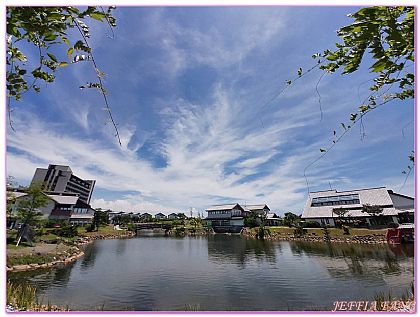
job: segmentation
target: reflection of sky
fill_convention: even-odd
[[[402,255],[395,257],[386,246],[372,246],[337,244],[329,246],[325,244],[270,241],[261,241],[226,235],[216,235],[211,237],[183,238],[145,237],[134,239],[108,240],[97,241],[87,249],[86,256],[70,266],[38,275],[14,274],[39,286],[41,295],[56,303],[82,309],[99,309],[104,304],[105,309],[138,310],[182,310],[188,305],[205,310],[295,310],[314,307],[330,307],[335,300],[370,300],[380,291],[392,290],[393,294],[400,294],[408,288],[413,276],[413,258]],[[359,265],[360,270],[354,270],[355,264]]]

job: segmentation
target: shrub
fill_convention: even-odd
[[[303,227],[308,228],[321,228],[320,222],[319,224],[317,221],[309,221],[305,223],[304,222]]]
[[[344,226],[343,224],[342,228],[343,230],[343,234],[346,235],[350,235],[350,231],[348,226]]]
[[[330,232],[327,226],[324,226],[323,229],[324,236],[324,240],[329,241],[330,241],[331,238],[330,233]]]
[[[183,227],[179,227],[175,228],[175,234],[178,236],[182,235],[185,231],[185,228]]]
[[[71,225],[65,224],[61,226],[61,228],[54,230],[54,232],[57,236],[70,238],[74,237],[78,235],[77,227]]]
[[[131,223],[127,225],[128,231],[130,231],[135,232],[137,227],[135,226],[137,225],[135,225]]]
[[[307,230],[302,227],[296,227],[294,230],[294,236],[299,237],[301,237],[307,234]]]

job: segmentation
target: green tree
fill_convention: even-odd
[[[251,211],[251,213],[244,219],[244,223],[245,227],[253,228],[258,226],[259,225],[257,220],[258,216],[258,215],[255,211]]]
[[[39,208],[46,206],[49,200],[49,199],[43,192],[43,187],[42,183],[32,183],[25,192],[26,192],[26,196],[23,196],[17,203],[17,209],[18,217],[22,224],[32,226],[38,224],[42,214],[39,210]]]
[[[92,63],[98,82],[92,82],[80,87],[98,89],[103,96],[107,112],[116,131],[116,136],[121,144],[117,127],[111,113],[102,79],[105,74],[99,69],[94,57],[92,49],[89,44],[90,32],[88,23],[94,20],[107,23],[111,29],[116,26],[116,21],[112,14],[113,7],[108,7],[106,11],[101,7],[90,6],[84,10],[74,7],[51,7],[10,6],[6,8],[7,50],[6,60],[7,66],[6,77],[7,99],[10,126],[13,130],[11,114],[11,99],[18,101],[22,99],[22,95],[28,91],[40,92],[40,82],[50,83],[55,81],[55,72],[59,69],[67,66],[71,63],[75,63],[83,61]],[[28,60],[29,56],[34,55],[24,51],[23,46],[27,50],[31,49],[37,52],[33,60]],[[35,65],[32,69],[27,65]],[[76,35],[78,40],[73,41]],[[30,44],[23,45],[24,41]]]
[[[103,210],[99,208],[95,210],[94,215],[91,226],[91,231],[96,230],[97,232],[100,226],[105,226],[109,223],[109,219],[108,214],[106,211],[101,211]]]
[[[293,213],[289,212],[288,212],[284,214],[283,223],[285,226],[292,227],[294,224],[295,226],[297,222],[300,221],[301,217]]]
[[[362,213],[366,213],[373,217],[381,215],[384,209],[377,205],[374,205],[364,204],[361,211]]]
[[[326,50],[322,53],[313,54],[312,57],[317,60],[317,65],[306,71],[299,69],[297,79],[316,68],[324,71],[319,80],[325,75],[341,71],[344,76],[358,70],[365,59],[370,65],[369,70],[375,77],[371,79],[370,92],[363,102],[359,104],[357,110],[349,115],[349,121],[341,123],[341,133],[334,130],[332,143],[328,147],[320,149],[321,155],[306,167],[304,173],[306,179],[306,170],[329,152],[354,125],[360,123],[361,138],[365,135],[362,120],[364,116],[381,106],[392,101],[414,98],[414,86],[415,82],[414,63],[415,48],[414,43],[414,21],[415,11],[414,7],[398,6],[373,6],[371,7],[363,8],[354,13],[349,15],[354,21],[338,30],[337,34],[342,40],[335,44],[336,50]],[[402,172],[408,176],[411,172],[414,161],[414,151],[408,157],[411,163],[407,171]],[[294,80],[288,80],[286,84],[291,85]]]
[[[340,207],[341,208],[333,208],[332,211],[333,216],[334,214],[338,216],[338,219],[340,223],[340,227],[342,225],[343,219],[348,212],[348,210],[344,208]]]

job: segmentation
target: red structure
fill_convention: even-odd
[[[401,225],[400,225],[396,228],[388,228],[386,235],[386,239],[388,243],[397,244],[414,242],[414,225],[412,224],[403,224]]]

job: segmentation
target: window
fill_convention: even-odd
[[[360,204],[359,194],[353,194],[349,195],[332,196],[324,197],[316,197],[312,199],[311,207],[327,206],[346,205]]]

